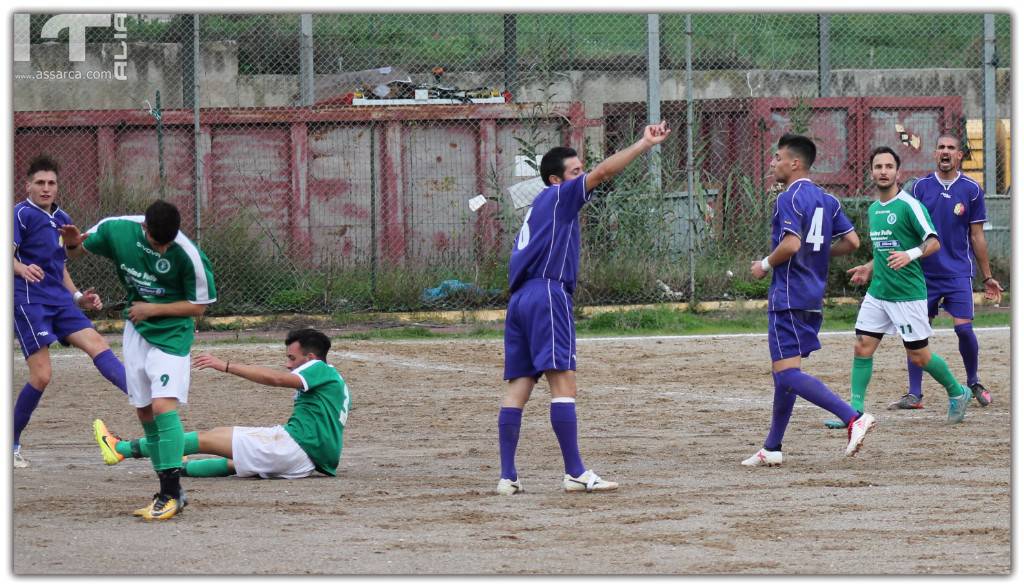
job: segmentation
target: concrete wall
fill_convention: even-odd
[[[110,70],[119,46],[112,44],[88,44],[86,62],[68,63],[66,43],[32,45],[31,63],[15,62],[14,107],[16,111],[143,108],[143,99],[152,101],[156,90],[160,88],[165,109],[182,107],[182,54],[178,44],[134,43],[128,45],[128,80],[50,80],[17,79],[20,74],[73,69],[79,71]],[[957,95],[962,97],[967,118],[981,118],[983,105],[983,77],[981,69],[917,69],[913,70],[833,70],[832,96],[928,96]],[[202,44],[200,75],[201,107],[266,107],[291,105],[299,89],[296,75],[239,75],[237,44],[229,40]],[[601,117],[604,102],[641,101],[646,100],[646,72],[572,71],[554,73],[547,79],[526,80],[514,93],[517,101],[584,101],[588,117]],[[806,70],[694,71],[694,95],[695,99],[753,97],[814,97],[817,93],[817,71]],[[443,84],[465,88],[502,86],[503,71],[487,72],[456,72],[446,75]],[[662,95],[665,100],[685,99],[685,70],[662,71]],[[1001,68],[997,78],[999,118],[1011,117],[1010,69]],[[428,81],[429,74],[412,74],[415,81]]]

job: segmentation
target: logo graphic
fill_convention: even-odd
[[[52,16],[42,25],[39,38],[57,40],[63,30],[68,29],[68,60],[74,62],[86,62],[86,28],[107,28],[113,26],[115,43],[120,45],[120,51],[113,54],[114,64],[113,75],[116,80],[127,80],[127,30],[125,13],[107,14],[90,14],[66,13]],[[14,14],[14,61],[19,62],[31,62],[31,36],[30,25],[31,15],[26,13]]]
[[[950,199],[951,197],[951,195],[950,194],[946,192],[942,192],[941,195],[943,198]]]
[[[887,223],[891,225],[895,224],[897,221],[897,215],[893,213],[889,213],[886,218]]]
[[[966,208],[963,203],[958,203],[954,206],[953,210],[954,214],[958,216],[962,216],[965,212]]]
[[[159,377],[163,387],[166,387],[169,381],[169,375],[167,374],[163,374]]]
[[[160,273],[166,273],[170,270],[171,266],[170,261],[165,258],[161,258],[156,262],[155,267],[156,271]]]
[[[49,332],[44,330],[44,331],[37,332],[37,336],[44,337],[49,335]]]

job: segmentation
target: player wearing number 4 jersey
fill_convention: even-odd
[[[808,177],[817,152],[811,139],[800,135],[786,134],[779,141],[772,165],[774,176],[787,189],[777,197],[772,223],[773,252],[762,260],[752,262],[751,273],[758,280],[773,270],[769,296],[769,345],[775,386],[771,426],[763,447],[743,462],[743,466],[771,466],[783,463],[782,440],[798,396],[838,416],[849,432],[844,455],[853,456],[858,452],[867,434],[875,425],[874,416],[857,411],[837,396],[821,381],[801,371],[801,359],[821,348],[817,333],[822,323],[822,305],[830,257],[847,254],[859,247],[859,240],[839,201],[816,185]]]
[[[670,131],[663,122],[645,127],[643,138],[600,163],[591,173],[584,173],[583,164],[574,150],[564,147],[553,148],[541,159],[540,174],[547,187],[532,201],[514,245],[509,264],[510,299],[506,316],[504,337],[505,355],[504,379],[509,382],[498,415],[501,475],[497,488],[498,494],[511,495],[524,491],[515,466],[515,454],[518,443],[523,409],[541,375],[545,375],[551,392],[550,420],[562,453],[565,469],[562,486],[566,492],[614,490],[619,484],[602,479],[584,466],[577,446],[575,333],[572,296],[575,289],[580,250],[579,210],[588,202],[595,187],[617,175],[631,162],[666,138]]]
[[[184,464],[183,475],[194,477],[213,477],[228,476],[295,479],[308,476],[317,471],[335,477],[343,444],[343,434],[350,408],[350,395],[347,385],[335,367],[325,362],[331,343],[327,335],[313,329],[297,329],[286,336],[286,367],[290,373],[218,358],[208,354],[200,355],[193,363],[197,369],[212,369],[234,375],[259,384],[295,390],[292,416],[284,426],[266,427],[220,427],[207,431],[185,433],[185,455],[200,453],[222,456],[214,459],[189,460]],[[107,465],[117,464],[127,457],[138,458],[152,457],[151,447],[146,439],[122,440],[111,434],[101,420],[95,420],[94,434]]]
[[[927,305],[928,293],[920,260],[938,251],[940,244],[928,211],[920,202],[898,188],[897,178],[900,164],[899,156],[889,147],[879,147],[872,152],[871,171],[878,199],[868,208],[868,221],[873,250],[873,261],[849,270],[852,283],[871,283],[858,314],[851,381],[851,404],[858,410],[863,410],[867,388],[872,375],[873,355],[885,333],[898,332],[907,351],[908,361],[927,372],[946,389],[949,399],[947,422],[953,424],[963,421],[971,391],[958,383],[942,357],[930,351],[927,341],[932,332],[928,318]]]
[[[115,217],[103,219],[83,235],[72,225],[62,227],[62,234],[68,247],[81,245],[72,255],[88,252],[111,259],[127,294],[123,347],[129,401],[136,409],[152,453],[152,463],[160,481],[160,489],[149,505],[137,511],[145,520],[165,520],[176,516],[186,503],[180,484],[184,435],[177,404],[187,402],[190,378],[189,354],[194,335],[194,317],[201,315],[216,298],[213,276],[208,259],[180,230],[180,215],[175,205],[159,200],[148,207],[144,216]]]

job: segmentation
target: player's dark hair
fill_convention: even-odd
[[[27,174],[27,177],[31,178],[36,173],[42,171],[50,171],[55,174],[59,174],[59,165],[51,156],[43,154],[33,158],[29,163]]]
[[[180,228],[180,214],[176,206],[164,200],[157,200],[145,210],[145,221],[147,232],[157,244],[162,245],[172,242],[177,235]]]
[[[945,138],[953,139],[955,142],[959,150],[963,150],[963,146],[961,138],[956,134],[952,132],[943,132],[936,138],[936,147],[940,141]]]
[[[564,180],[565,164],[565,159],[578,156],[577,152],[573,149],[569,147],[553,147],[541,158],[540,173],[543,181],[546,186],[551,186],[549,178],[552,174]]]
[[[286,346],[291,344],[297,341],[303,353],[311,353],[320,360],[325,360],[328,352],[331,346],[331,341],[325,334],[317,330],[310,328],[303,328],[290,331],[287,335],[285,342]]]
[[[894,159],[896,164],[896,168],[899,169],[901,164],[901,160],[894,150],[889,147],[885,146],[881,146],[874,149],[871,153],[869,160],[870,164],[873,165],[874,158],[878,155],[883,154],[887,154],[891,155]]]
[[[813,141],[806,136],[789,133],[785,133],[778,141],[778,148],[786,148],[795,154],[797,158],[803,161],[807,170],[811,168],[816,158],[816,147]]]

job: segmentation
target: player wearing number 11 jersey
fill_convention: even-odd
[[[929,350],[928,339],[932,332],[928,315],[928,295],[921,260],[940,250],[940,242],[927,209],[921,202],[899,189],[897,179],[900,162],[898,155],[889,147],[879,147],[872,152],[871,170],[878,198],[868,209],[869,230],[873,248],[873,261],[851,269],[852,282],[863,284],[870,280],[870,286],[858,313],[851,381],[851,403],[858,411],[863,409],[867,388],[872,375],[873,355],[885,333],[898,332],[906,349],[909,362],[930,374],[946,389],[949,399],[947,422],[953,424],[962,422],[971,396],[970,390],[957,382],[943,358]]]
[[[751,274],[760,280],[771,269],[773,273],[769,294],[769,345],[775,386],[771,426],[763,448],[741,463],[746,466],[778,466],[783,462],[782,440],[798,396],[836,415],[848,428],[847,456],[855,455],[876,421],[872,415],[859,413],[835,394],[821,381],[800,371],[801,359],[821,347],[817,335],[822,323],[822,306],[830,257],[847,254],[859,247],[859,240],[839,201],[811,181],[808,176],[816,155],[816,147],[810,139],[801,135],[785,134],[779,141],[772,165],[774,175],[787,189],[778,197],[772,222],[772,241],[774,248],[770,255],[751,264]]]

